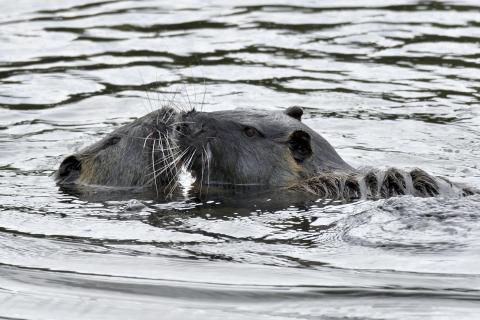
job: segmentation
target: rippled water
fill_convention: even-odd
[[[176,100],[186,106],[204,102],[205,111],[247,106],[277,110],[300,104],[306,111],[306,122],[327,138],[350,164],[358,166],[417,168],[480,188],[480,4],[476,1],[229,1],[16,1],[1,1],[0,28],[0,318],[15,319],[449,319],[476,319],[480,311],[480,197],[421,199],[408,196],[349,204],[319,202],[309,206],[295,198],[287,205],[265,195],[208,199],[202,202],[177,198],[166,204],[131,195],[131,199],[110,194],[84,198],[61,192],[51,177],[63,157],[98,139],[101,135],[161,105],[179,90]]]

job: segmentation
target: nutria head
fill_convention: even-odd
[[[64,159],[56,174],[56,180],[60,185],[73,184],[79,184],[124,187],[136,187],[165,185],[174,180],[172,176],[176,175],[179,154],[179,150],[175,144],[174,131],[177,114],[173,109],[162,108],[117,129],[96,143]]]
[[[243,109],[238,109],[227,111],[207,112],[198,112],[192,111],[182,115],[182,125],[177,127],[179,134],[179,144],[181,148],[187,151],[186,164],[190,167],[193,174],[201,184],[246,184],[276,186],[286,186],[324,171],[344,170],[349,171],[354,171],[348,164],[344,162],[329,143],[317,133],[301,122],[303,111],[298,107],[291,107],[284,112]]]

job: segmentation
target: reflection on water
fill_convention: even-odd
[[[317,202],[294,195],[230,195],[201,199],[176,198],[160,203],[145,195],[92,194],[88,199],[58,190],[51,176],[63,156],[87,145],[115,127],[169,102],[178,90],[175,100],[185,106],[203,103],[206,111],[243,107],[281,109],[298,104],[306,110],[306,123],[324,135],[353,166],[419,167],[431,173],[480,188],[480,116],[479,112],[480,6],[476,0],[440,1],[376,0],[348,1],[240,1],[236,2],[153,1],[3,1],[0,22],[0,317],[20,319],[123,319],[140,318],[227,319],[347,319],[474,319],[479,310],[480,196],[457,199],[403,197],[350,204]]]

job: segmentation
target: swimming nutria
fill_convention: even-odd
[[[182,125],[177,128],[180,133],[179,140],[180,145],[191,150],[191,170],[200,184],[255,185],[282,187],[309,192],[322,197],[343,199],[372,198],[385,198],[398,195],[411,194],[417,196],[434,196],[442,192],[446,194],[469,195],[473,190],[455,185],[445,179],[433,177],[418,168],[406,173],[397,169],[359,171],[347,164],[327,141],[301,121],[303,110],[299,107],[290,107],[285,112],[239,109],[229,111],[205,112],[190,112],[182,115]]]
[[[60,185],[77,184],[123,187],[152,187],[157,189],[175,183],[175,177],[178,173],[179,163],[183,155],[176,143],[174,136],[177,118],[177,114],[172,108],[161,108],[115,130],[99,141],[64,159],[56,173],[56,180]]]
[[[355,170],[346,163],[326,140],[317,133],[301,122],[302,109],[298,107],[292,107],[283,112],[240,109],[212,112],[198,112],[192,111],[181,116],[183,124],[177,128],[180,133],[179,144],[185,148],[189,148],[194,155],[192,159],[191,169],[194,175],[204,184],[261,185],[285,187],[322,172],[331,171],[354,172]]]
[[[56,176],[59,184],[73,183],[115,186],[167,188],[169,193],[174,189],[180,165],[186,166],[196,179],[196,185],[237,186],[259,186],[267,188],[286,188],[308,192],[322,197],[346,199],[390,197],[397,195],[412,194],[418,196],[434,196],[444,190],[461,195],[471,194],[471,190],[459,187],[444,179],[432,177],[418,168],[407,173],[396,169],[359,171],[347,164],[327,141],[301,121],[303,110],[299,107],[291,107],[284,111],[266,111],[250,109],[240,109],[211,112],[190,111],[177,113],[173,109],[165,108],[151,113],[114,131],[102,140],[65,159],[60,166]]]

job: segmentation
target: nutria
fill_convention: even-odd
[[[251,109],[240,109],[211,112],[176,112],[172,109],[166,108],[153,112],[116,130],[98,142],[65,159],[60,166],[56,177],[60,185],[71,183],[131,187],[143,187],[167,190],[170,194],[176,185],[179,166],[184,165],[196,179],[195,185],[200,186],[253,186],[265,188],[283,188],[302,191],[323,197],[348,200],[360,198],[385,198],[398,195],[435,196],[446,190],[449,194],[467,195],[474,192],[470,189],[459,187],[444,179],[433,177],[418,168],[407,173],[397,169],[360,171],[353,168],[342,159],[331,145],[321,136],[302,122],[303,110],[299,107],[291,107],[284,111],[266,111]]]
[[[59,185],[77,184],[122,187],[143,187],[159,189],[166,187],[173,189],[175,182],[175,177],[178,173],[179,164],[183,154],[176,143],[175,130],[177,119],[177,114],[172,108],[161,108],[115,130],[99,141],[64,159],[56,173],[56,179]]]
[[[193,111],[182,115],[182,125],[178,127],[180,146],[191,149],[190,168],[199,184],[214,185],[255,185],[279,187],[305,191],[325,198],[339,198],[347,200],[362,198],[386,198],[399,195],[411,194],[417,196],[435,196],[441,193],[453,195],[471,195],[474,190],[456,185],[445,179],[433,177],[422,170],[417,169],[407,172],[393,168],[382,170],[356,170],[346,163],[326,140],[302,122],[303,110],[299,107],[291,107],[283,112],[241,109],[205,113]]]
[[[212,112],[189,112],[181,116],[183,124],[177,128],[180,133],[179,138],[179,144],[185,148],[189,148],[193,154],[191,168],[194,175],[203,184],[260,185],[280,187],[285,187],[322,172],[338,171],[347,172],[356,171],[346,163],[326,140],[301,121],[302,109],[298,107],[292,107],[283,112],[240,109]]]

